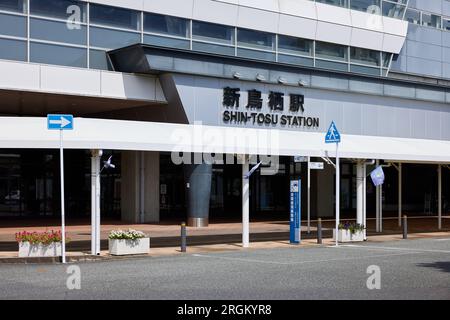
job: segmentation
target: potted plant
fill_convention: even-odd
[[[109,253],[112,255],[118,255],[116,256],[125,255],[148,254],[150,249],[150,239],[147,235],[140,231],[129,229],[128,231],[118,230],[114,230],[110,232],[109,237]]]
[[[342,223],[339,225],[338,236],[338,242],[346,243],[347,242],[363,242],[365,238],[365,227],[362,225],[357,223],[351,222],[344,222],[346,223]],[[333,237],[335,241],[336,239],[336,232],[337,231],[333,230]]]
[[[25,231],[16,233],[15,237],[19,245],[19,257],[56,257],[62,255],[62,236],[61,231],[55,231],[51,231],[39,232],[29,232]]]

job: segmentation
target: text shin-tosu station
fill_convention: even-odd
[[[66,218],[85,220],[100,214],[101,220],[118,221],[132,224],[187,221],[190,226],[207,227],[209,222],[243,220],[246,227],[249,218],[289,220],[289,180],[302,180],[302,213],[304,217],[334,219],[335,189],[335,146],[325,144],[325,134],[333,120],[343,136],[340,146],[340,210],[342,219],[355,219],[365,226],[367,219],[376,218],[376,231],[382,231],[384,220],[399,219],[403,214],[434,217],[440,229],[450,209],[450,4],[447,0],[418,1],[358,0],[325,1],[290,0],[0,0],[0,221],[10,219],[38,221],[60,216],[59,133],[47,129],[47,114],[74,114],[74,130],[64,132]],[[374,187],[367,175],[381,164],[387,179],[382,187]],[[103,164],[111,155],[116,168],[102,170]],[[324,170],[310,170],[310,162],[324,162]],[[261,162],[261,168],[248,179],[244,177],[252,167]]]

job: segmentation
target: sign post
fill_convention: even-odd
[[[290,186],[290,244],[300,244],[301,240],[301,179],[291,181]]]
[[[64,201],[65,203],[64,192],[64,169],[63,146],[63,130],[73,130],[73,115],[67,115],[49,114],[47,117],[47,126],[48,130],[60,130],[60,164],[61,204],[61,225],[62,247],[62,263],[65,264],[66,263],[65,236],[65,208]]]
[[[329,144],[334,143],[336,144],[336,189],[336,216],[335,237],[335,241],[337,247],[338,245],[338,235],[340,220],[340,167],[339,152],[338,154],[339,148],[339,144],[341,141],[341,136],[333,120],[331,124],[325,137],[325,143]]]

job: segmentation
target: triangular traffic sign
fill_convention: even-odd
[[[340,143],[341,141],[341,136],[334,122],[335,121],[333,121],[330,126],[325,137],[325,142],[328,143]]]

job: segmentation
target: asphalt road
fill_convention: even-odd
[[[367,243],[353,246],[275,249],[212,253],[180,256],[79,263],[81,274],[81,290],[68,290],[66,283],[68,276],[66,266],[58,265],[0,265],[0,299],[187,299],[225,299],[230,300],[253,299],[441,299],[450,299],[450,239],[426,239],[379,243]],[[369,290],[367,286],[367,267],[377,265],[381,272],[381,289]]]

